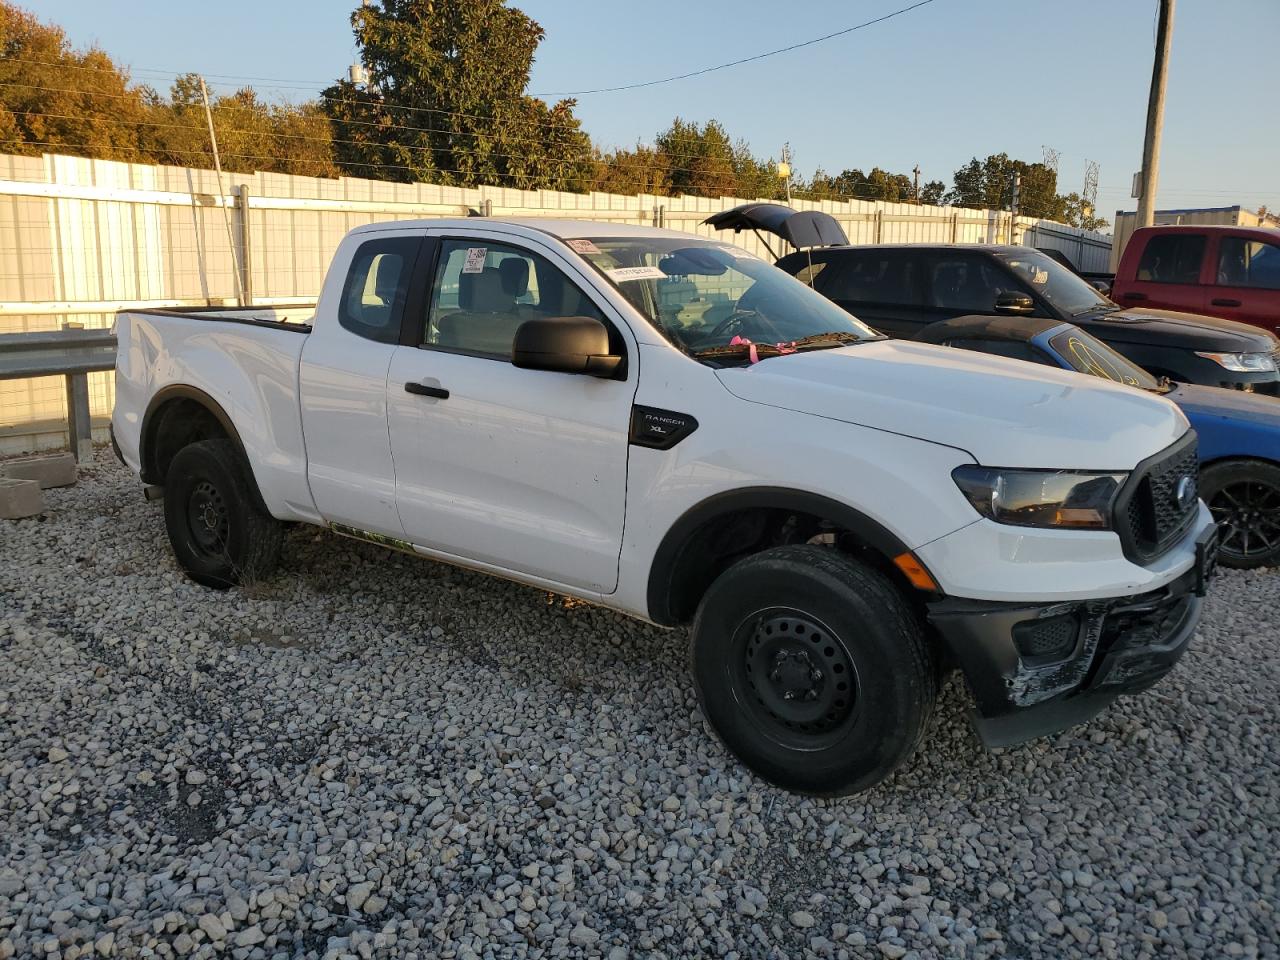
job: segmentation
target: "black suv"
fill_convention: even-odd
[[[911,245],[818,246],[781,257],[776,264],[881,332],[901,338],[914,338],[929,324],[964,315],[1000,315],[1048,318],[1074,323],[1152,373],[1183,382],[1257,390],[1266,393],[1279,393],[1276,357],[1280,339],[1254,326],[1205,316],[1151,309],[1122,308],[1055,260],[1029,247],[998,245]]]

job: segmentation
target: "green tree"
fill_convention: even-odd
[[[659,195],[671,195],[671,162],[666,154],[652,147],[637,145],[633,150],[616,149],[608,153],[597,151],[594,189],[604,192],[628,195],[646,194]]]
[[[1085,204],[1079,193],[1073,192],[1060,198],[1062,202],[1062,222],[1087,230],[1100,231],[1105,229],[1111,224],[1107,219],[1096,216],[1096,211]]]
[[[945,197],[946,202],[963,207],[995,209],[1008,209],[1012,202],[1014,174],[1021,174],[1019,211],[1024,215],[1062,221],[1066,214],[1065,202],[1057,193],[1057,176],[1055,171],[1041,163],[1029,163],[1009,158],[1006,153],[992,154],[982,161],[975,158],[954,173],[953,188]]]
[[[384,0],[357,8],[350,19],[369,79],[367,87],[340,80],[324,92],[326,109],[333,122],[337,164],[354,175],[461,185],[498,184],[525,188],[588,189],[595,171],[590,142],[573,113],[574,101],[565,99],[551,106],[524,93],[536,49],[545,33],[539,24],[502,0],[473,0],[467,3],[447,3],[436,0]]]
[[[71,48],[61,27],[44,23],[22,8],[0,2],[0,49],[5,57],[0,60],[0,152],[30,155],[48,152],[126,161],[145,159],[139,151],[137,125],[146,114],[145,91],[130,84],[128,75],[97,47],[78,53]]]

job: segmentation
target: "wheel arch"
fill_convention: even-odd
[[[843,545],[861,549],[901,587],[908,582],[891,560],[910,549],[902,540],[876,520],[846,504],[818,494],[782,487],[752,487],[716,494],[687,510],[669,529],[656,549],[649,573],[646,597],[649,619],[667,627],[689,622],[706,588],[730,564],[743,557],[789,541],[776,539],[791,523],[795,536],[815,530],[833,533]]]
[[[157,391],[148,404],[144,414],[139,439],[140,476],[143,481],[150,484],[163,485],[170,464],[178,451],[192,443],[208,439],[226,439],[232,442],[239,456],[249,465],[247,452],[233,421],[220,404],[209,394],[191,385],[175,384]],[[269,513],[250,466],[247,467],[251,493],[258,508]]]

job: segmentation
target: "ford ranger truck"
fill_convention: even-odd
[[[463,219],[360,226],[340,243],[310,324],[155,309],[120,313],[113,431],[120,455],[162,507],[176,561],[192,580],[217,589],[269,575],[281,556],[283,524],[304,523],[598,603],[666,627],[688,627],[692,676],[704,715],[731,751],[761,777],[802,793],[839,794],[867,790],[903,763],[923,740],[944,671],[960,669],[973,696],[975,726],[987,745],[1006,745],[1086,721],[1119,695],[1145,689],[1173,667],[1194,633],[1214,555],[1214,524],[1196,492],[1196,437],[1178,408],[1162,398],[1080,375],[943,347],[887,339],[787,274],[734,246],[666,230],[587,222]]]

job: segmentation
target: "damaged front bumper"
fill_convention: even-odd
[[[1206,582],[1213,573],[1216,556],[1216,529],[1211,526],[1197,539],[1195,565],[1180,577],[1158,589],[1130,597],[1043,604],[1005,603],[946,598],[929,605],[929,616],[967,680],[976,702],[974,726],[987,747],[1008,746],[1088,721],[1121,694],[1144,691],[1168,672],[1183,654],[1198,623]]]

